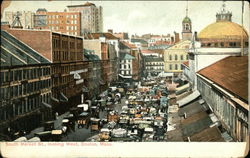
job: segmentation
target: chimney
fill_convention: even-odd
[[[197,41],[198,41],[197,31],[195,31],[194,36],[194,40]]]
[[[171,44],[174,44],[174,38],[175,37],[171,36]]]
[[[108,29],[108,32],[112,34],[113,34],[113,30],[112,29]]]
[[[175,43],[176,43],[180,41],[179,33],[174,32],[175,36]]]

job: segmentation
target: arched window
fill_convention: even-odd
[[[175,70],[178,70],[178,64],[175,64]]]
[[[178,56],[176,54],[175,56],[175,60],[178,60]]]
[[[185,30],[190,30],[190,27],[188,23],[186,23],[185,26]]]
[[[181,60],[183,60],[183,55],[180,56]]]
[[[170,70],[172,70],[172,64],[170,64],[169,67]]]
[[[172,60],[172,55],[169,55],[169,60]]]

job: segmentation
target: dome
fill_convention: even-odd
[[[248,37],[248,35],[245,29],[243,29],[240,25],[233,22],[227,21],[220,21],[211,24],[204,28],[198,35],[198,39],[240,39],[242,36],[242,28],[243,30],[243,35],[244,39],[247,39]]]
[[[191,23],[191,19],[190,18],[186,16],[183,20],[182,22],[185,23]]]

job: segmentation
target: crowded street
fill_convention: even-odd
[[[99,97],[92,100],[87,100],[83,103],[77,106],[72,108],[67,112],[61,115],[56,114],[55,119],[56,120],[45,122],[43,127],[40,127],[32,131],[24,137],[18,138],[39,139],[42,141],[93,141],[97,142],[102,141],[128,141],[132,142],[157,141],[165,141],[166,139],[167,126],[168,122],[168,90],[164,78],[153,79],[155,80],[146,80],[132,84],[134,86],[128,87],[121,87],[119,83],[113,85],[99,95]]]

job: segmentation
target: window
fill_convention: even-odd
[[[172,60],[172,55],[169,55],[169,60]]]
[[[178,60],[178,56],[176,54],[175,56],[175,60]]]
[[[186,56],[186,60],[188,60],[189,59],[187,54]]]
[[[172,64],[170,64],[169,67],[170,70],[172,70]]]
[[[181,60],[183,60],[183,55],[180,56]]]
[[[189,24],[187,22],[185,25],[185,30],[190,30]]]
[[[178,66],[179,65],[175,64],[175,70],[178,70]]]

